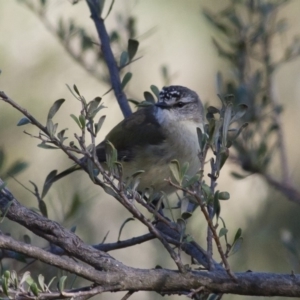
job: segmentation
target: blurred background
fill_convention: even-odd
[[[204,103],[220,107],[218,96],[217,73],[221,72],[224,80],[235,80],[236,71],[228,61],[222,57],[212,41],[212,37],[218,40],[220,35],[203,14],[204,9],[215,15],[235,1],[213,0],[167,0],[163,1],[155,0],[116,0],[112,11],[106,21],[107,31],[118,33],[121,37],[114,51],[117,58],[127,46],[128,32],[124,25],[129,16],[134,24],[134,38],[140,42],[137,57],[142,57],[125,69],[134,74],[126,89],[127,96],[136,100],[143,100],[143,93],[153,84],[160,88],[167,84],[184,85],[196,91]],[[103,95],[110,87],[107,83],[88,72],[66,52],[64,47],[51,28],[58,28],[59,20],[66,22],[71,19],[97,41],[97,36],[85,0],[73,6],[70,1],[54,0],[48,1],[46,13],[47,21],[29,8],[24,1],[8,1],[0,0],[0,89],[26,109],[41,122],[45,124],[48,110],[56,99],[65,98],[65,103],[55,117],[61,129],[68,128],[67,135],[71,141],[78,129],[70,114],[79,115],[80,104],[70,93],[66,86],[75,84],[88,101]],[[290,201],[266,183],[262,176],[253,174],[239,181],[231,175],[231,171],[240,172],[242,168],[230,161],[221,173],[217,189],[229,191],[231,200],[222,202],[222,214],[232,240],[238,228],[242,228],[244,240],[242,247],[229,261],[234,271],[257,271],[290,273],[292,269],[299,273],[300,215],[300,206]],[[120,226],[131,215],[115,201],[92,184],[85,173],[77,172],[55,184],[45,199],[49,217],[67,227],[77,226],[76,232],[85,242],[95,244],[101,242],[108,232],[106,242],[117,241]],[[22,115],[4,102],[0,102],[0,146],[5,153],[5,167],[18,160],[28,162],[28,168],[17,176],[18,181],[32,190],[29,179],[42,189],[47,174],[54,169],[61,171],[73,163],[61,151],[37,148],[39,141],[25,134],[24,130],[36,136],[39,132],[32,126],[16,127]],[[291,180],[294,186],[299,186],[299,154],[300,102],[300,59],[296,57],[279,67],[272,75],[272,94],[284,108],[281,115]],[[110,252],[112,256],[133,267],[152,268],[158,265],[168,268],[176,268],[167,253],[156,240],[127,249]],[[287,19],[287,26],[282,34],[272,44],[272,54],[276,57],[281,57],[285,50],[300,32],[300,1],[293,0],[278,8],[276,18]],[[115,98],[111,92],[102,99],[107,109],[100,111],[108,117],[98,137],[98,143],[123,117]],[[27,207],[38,207],[34,196],[13,179],[9,179],[8,186],[18,200]],[[195,239],[204,245],[205,241],[206,226],[201,214],[196,212],[188,223],[188,229]],[[0,225],[1,231],[8,232],[16,239],[23,239],[24,234],[29,234],[34,245],[45,246],[46,242],[36,238],[29,232],[5,219]],[[136,221],[127,223],[120,239],[126,239],[146,233],[147,229]],[[141,291],[130,299],[162,299],[161,295]],[[280,178],[282,169],[276,156],[269,170],[275,178]],[[20,270],[20,264],[10,260],[2,261],[4,268]],[[95,299],[121,299],[122,293],[98,295]],[[224,296],[224,299],[252,299],[256,297],[234,296]],[[37,274],[40,264],[36,262],[29,269]],[[46,275],[50,278],[57,272],[49,267]],[[88,52],[85,57],[86,61],[92,63],[94,58]],[[165,296],[164,299],[179,299],[179,296]],[[107,74],[104,64],[99,74]],[[40,2],[32,0],[34,7],[38,7]],[[75,44],[74,49],[79,51],[80,47]],[[106,3],[105,12],[110,6]]]

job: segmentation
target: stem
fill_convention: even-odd
[[[122,89],[119,73],[119,70],[113,55],[110,45],[110,40],[105,27],[104,20],[98,16],[96,9],[97,5],[95,0],[87,0],[88,5],[91,13],[91,17],[95,24],[99,39],[101,42],[101,49],[108,68],[111,82],[115,95],[124,117],[128,117],[132,113],[125,94]]]

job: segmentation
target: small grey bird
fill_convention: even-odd
[[[106,157],[105,150],[106,141],[111,142],[117,150],[118,154],[118,160],[122,163],[123,169],[123,178],[129,177],[139,170],[144,170],[144,173],[140,174],[140,180],[138,190],[143,191],[147,188],[152,186],[156,192],[162,192],[169,194],[176,190],[163,179],[172,178],[169,165],[172,160],[177,159],[181,165],[188,161],[190,166],[188,171],[188,175],[193,175],[198,171],[200,164],[198,156],[199,150],[199,146],[196,128],[198,127],[203,130],[204,122],[204,111],[203,106],[198,96],[194,91],[182,86],[171,86],[163,88],[159,94],[159,99],[157,103],[152,106],[140,109],[122,121],[111,130],[106,137],[96,148],[96,152],[99,162],[105,162]],[[53,182],[80,168],[79,166],[74,166],[55,176]]]

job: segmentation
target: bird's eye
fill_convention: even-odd
[[[184,103],[180,101],[180,102],[177,103],[177,106],[180,108],[184,106],[186,104]]]

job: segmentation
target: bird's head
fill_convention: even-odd
[[[194,121],[198,123],[203,122],[204,117],[203,116],[204,111],[203,106],[197,94],[193,91],[185,87],[181,86],[169,86],[162,89],[159,94],[159,101],[155,104],[156,108],[156,115],[159,122],[161,123],[166,120],[171,119],[178,122],[187,120]]]

